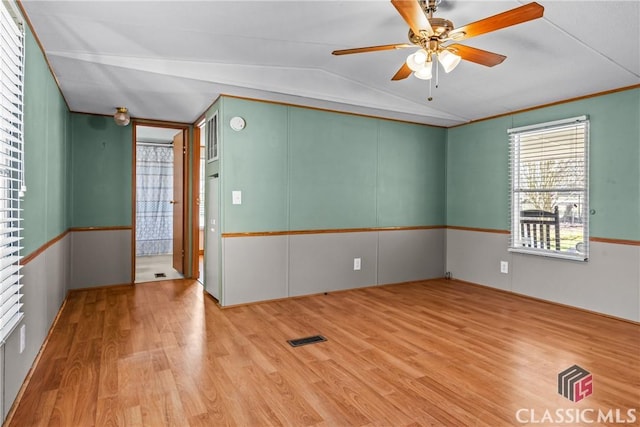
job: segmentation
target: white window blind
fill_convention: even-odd
[[[22,306],[20,253],[21,249],[21,213],[20,200],[25,189],[23,171],[23,103],[24,35],[21,26],[15,23],[19,16],[12,4],[2,1],[0,8],[0,164],[0,344],[4,342],[23,317]]]
[[[588,223],[589,215],[588,192],[588,164],[589,122],[586,116],[573,118],[524,127],[509,129],[510,147],[511,209],[511,230],[510,251],[587,261],[588,257]]]

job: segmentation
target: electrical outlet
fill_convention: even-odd
[[[353,270],[356,271],[361,270],[361,258],[354,258],[353,265]]]
[[[23,324],[20,329],[20,346],[19,353],[23,353],[25,349],[26,345],[26,326],[27,325]]]
[[[509,269],[508,262],[506,261],[501,261],[500,264],[500,272],[504,274],[508,274]]]

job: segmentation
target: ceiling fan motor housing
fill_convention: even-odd
[[[449,31],[453,30],[454,26],[451,21],[446,19],[433,17],[428,19],[431,26],[435,35],[439,37],[447,35]]]
[[[430,40],[435,40],[447,38],[449,31],[454,29],[453,23],[449,20],[441,18],[430,18],[428,19],[433,31],[433,35],[430,36],[425,33],[421,34],[416,34],[410,29],[408,34],[409,41],[413,44],[425,47]]]

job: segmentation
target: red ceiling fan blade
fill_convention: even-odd
[[[448,37],[457,41],[466,39],[532,20],[543,16],[544,7],[535,2],[524,5],[499,14],[480,20],[455,29],[449,32]]]

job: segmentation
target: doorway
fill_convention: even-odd
[[[134,261],[134,283],[183,278],[185,273],[185,201],[184,180],[187,134],[187,129],[155,125],[143,125],[135,124],[135,148],[134,152],[135,166],[134,244],[135,252]]]
[[[197,236],[197,242],[196,246],[198,255],[197,266],[194,262],[194,268],[197,268],[197,280],[204,285],[204,267],[205,235],[206,224],[205,215],[205,187],[206,165],[206,144],[205,121],[203,120],[198,123],[194,129],[194,140],[199,143],[194,143],[194,147],[198,146],[193,158],[197,158],[199,162],[197,166],[198,176],[193,179],[194,185],[197,181],[198,196],[196,200],[196,205],[198,213],[197,218],[198,229]]]

